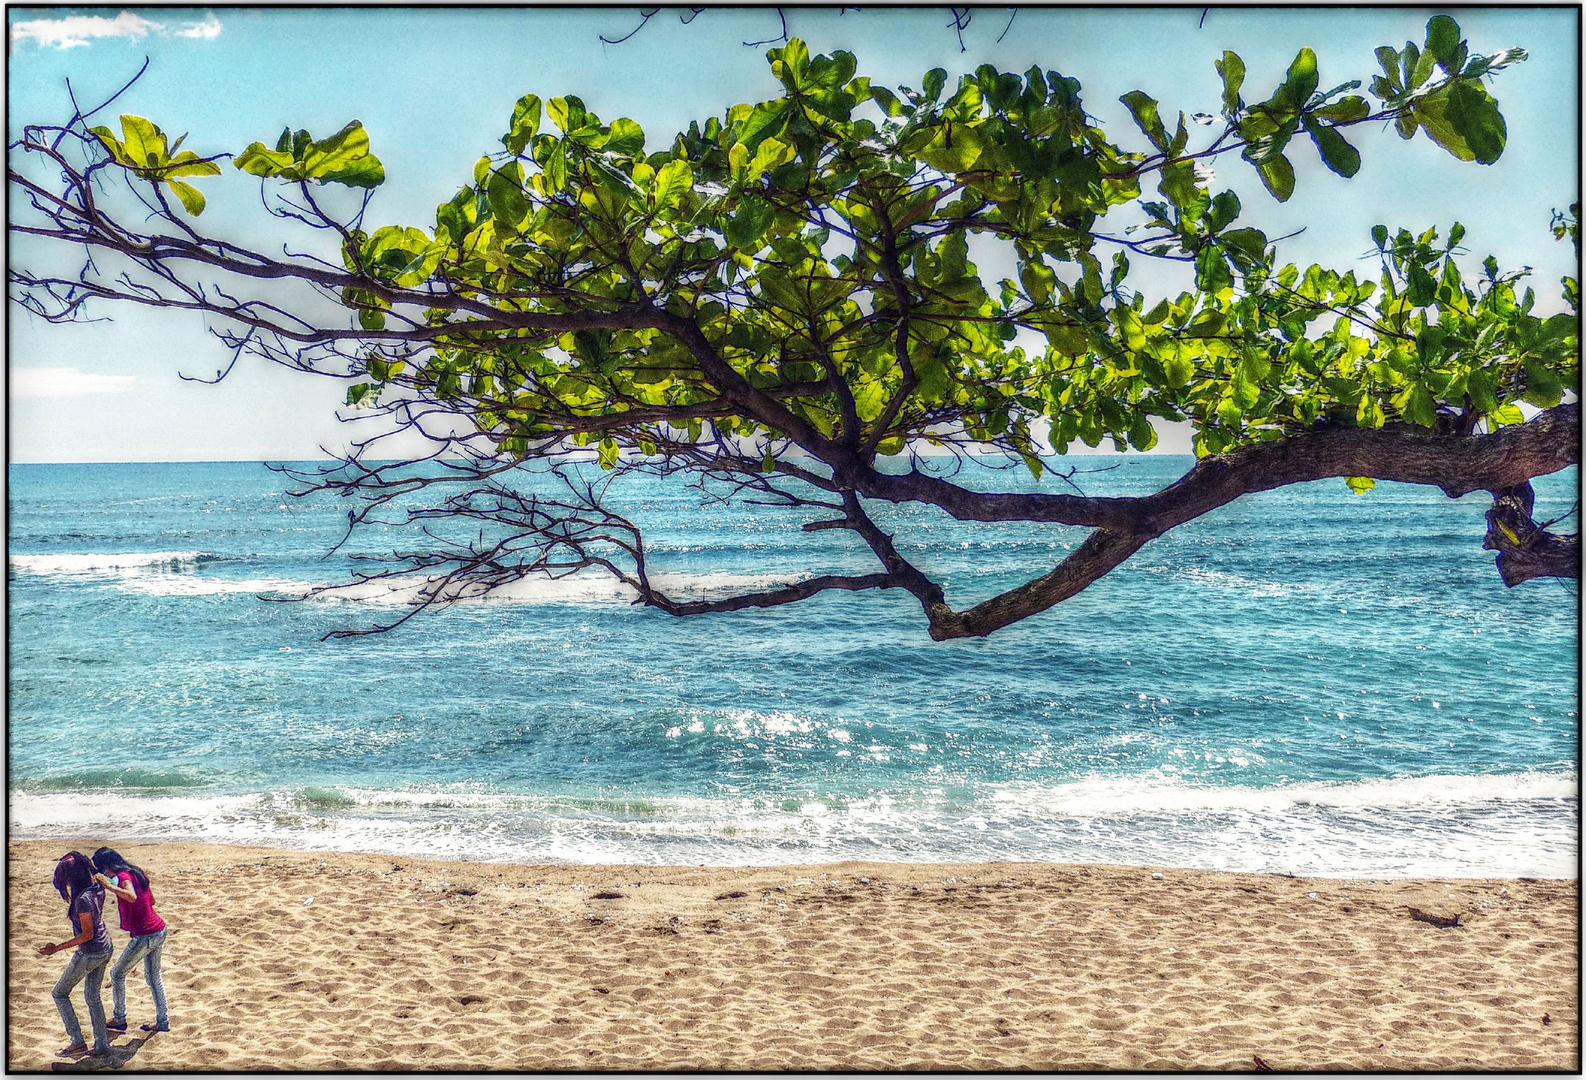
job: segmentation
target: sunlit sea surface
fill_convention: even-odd
[[[1356,497],[1338,479],[1249,497],[1160,538],[1079,597],[984,640],[931,643],[915,600],[897,592],[832,593],[788,608],[678,619],[633,605],[609,579],[520,582],[499,599],[462,604],[384,635],[322,642],[324,632],[399,616],[402,593],[281,604],[258,599],[348,579],[344,557],[323,558],[345,525],[346,504],[292,498],[282,477],[255,463],[9,467],[9,806],[12,837],[172,838],[529,862],[743,865],[840,861],[1057,860],[1359,876],[1575,876],[1578,832],[1578,596],[1574,585],[1544,580],[1505,590],[1480,543],[1486,502],[1393,483]],[[822,572],[876,570],[851,534],[801,531],[788,511],[707,503],[680,482],[633,478],[612,488],[613,504],[646,526],[654,572],[677,597],[722,595]],[[877,510],[905,554],[944,581],[960,609],[1046,570],[1084,538],[1083,529],[955,522],[930,509]],[[1146,494],[1187,469],[1186,457],[1073,458],[1087,494]],[[1576,470],[1540,480],[1538,518],[1567,513],[1578,495]],[[973,466],[958,477],[971,486],[1032,487],[1027,473]],[[403,545],[393,532],[364,538],[362,551]]]

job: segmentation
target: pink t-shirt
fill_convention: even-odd
[[[117,873],[117,886],[134,892],[136,899],[130,902],[117,897],[120,928],[134,936],[142,936],[156,933],[165,929],[165,923],[154,910],[151,890],[144,888],[139,888],[133,875],[128,870]]]

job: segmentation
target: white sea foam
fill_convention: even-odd
[[[609,575],[591,572],[558,578],[526,577],[487,591],[480,585],[466,585],[443,590],[443,599],[456,602],[515,602],[549,604],[594,604],[631,603],[637,595],[631,588]],[[791,575],[675,572],[650,575],[652,585],[677,600],[716,599],[742,592],[765,590],[789,583]],[[409,576],[330,586],[316,595],[315,599],[352,601],[399,605],[416,604],[433,578]]]
[[[200,551],[148,552],[93,554],[52,554],[8,555],[8,565],[12,570],[41,575],[107,575],[118,576],[147,569],[174,570],[187,570],[216,557]]]
[[[165,597],[261,593],[301,597],[319,589],[310,599],[404,606],[417,603],[434,577],[413,575],[343,584],[312,582],[279,577],[235,579],[194,575],[189,572],[220,558],[200,550],[133,553],[28,555],[9,555],[10,570],[37,575],[98,579],[126,591]],[[442,598],[451,602],[517,602],[543,604],[596,604],[631,603],[636,595],[632,589],[606,573],[588,572],[557,578],[531,576],[488,590],[476,583],[443,589]],[[650,576],[653,586],[680,600],[711,599],[785,585],[797,575],[665,572]]]
[[[1008,785],[998,789],[992,801],[1047,813],[1082,817],[1220,812],[1275,813],[1306,807],[1341,810],[1458,808],[1523,800],[1578,800],[1580,783],[1574,774],[1525,772],[1493,775],[1441,775],[1371,779],[1346,782],[1309,782],[1270,787],[1192,785],[1173,778],[1092,778],[1054,786]]]
[[[297,594],[307,588],[306,583],[281,578],[232,579],[212,578],[173,574],[169,575],[141,575],[116,582],[118,588],[153,596],[170,597],[239,594]]]
[[[174,838],[494,860],[607,863],[759,865],[868,859],[877,861],[1034,860],[1182,866],[1342,877],[1572,877],[1575,871],[1579,784],[1574,774],[1514,773],[1489,776],[1430,776],[1271,788],[1197,787],[1162,779],[1094,779],[1053,786],[1007,784],[978,793],[926,787],[859,797],[571,797],[498,793],[468,788],[430,790],[332,789],[215,796],[11,792],[12,835],[41,838],[107,834],[148,839]]]

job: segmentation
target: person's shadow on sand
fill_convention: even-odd
[[[52,1070],[58,1072],[78,1072],[97,1071],[103,1069],[117,1069],[131,1060],[142,1047],[152,1038],[154,1032],[140,1038],[128,1041],[122,1044],[113,1046],[108,1054],[95,1057],[86,1057],[70,1061],[57,1061],[52,1063]]]

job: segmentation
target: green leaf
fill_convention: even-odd
[[[1371,234],[1379,252],[1384,250],[1387,244],[1388,234],[1388,229],[1383,225],[1379,224],[1372,227]]]
[[[302,171],[305,178],[363,188],[374,188],[384,181],[383,165],[370,153],[368,136],[360,121],[353,120],[337,133],[322,140],[311,143],[306,149],[302,159]]]
[[[1466,378],[1466,390],[1472,402],[1478,410],[1484,413],[1493,413],[1500,407],[1495,393],[1492,378],[1485,370],[1477,368],[1470,371]]]
[[[1122,95],[1119,99],[1129,110],[1137,125],[1159,151],[1164,151],[1168,148],[1169,140],[1159,115],[1158,102],[1139,90],[1134,90]]]
[[[1219,248],[1213,245],[1208,245],[1199,252],[1195,261],[1196,271],[1195,282],[1197,288],[1205,292],[1214,294],[1233,285],[1233,279],[1224,254]]]
[[[1259,263],[1264,260],[1267,246],[1267,237],[1262,230],[1251,228],[1230,230],[1222,234],[1219,239],[1225,247],[1230,247],[1243,256],[1251,263]]]
[[[1333,172],[1346,178],[1352,177],[1359,171],[1361,159],[1358,150],[1344,139],[1334,128],[1314,121],[1307,115],[1304,120],[1304,125],[1316,146],[1324,163]]]
[[[532,94],[527,94],[516,103],[507,135],[502,140],[509,152],[515,155],[521,155],[526,145],[538,131],[540,122],[542,105],[539,96]]]
[[[1301,49],[1288,69],[1286,81],[1279,89],[1276,96],[1291,108],[1296,110],[1303,107],[1317,88],[1318,82],[1317,63],[1315,53],[1308,46]]]
[[[521,186],[521,166],[514,160],[507,167],[493,171],[487,180],[487,194],[492,214],[499,222],[516,229],[529,214],[530,207]]]
[[[1193,164],[1185,159],[1167,164],[1162,168],[1159,188],[1163,195],[1176,207],[1182,209],[1188,207],[1194,200],[1199,190],[1195,180]]]
[[[1451,73],[1456,64],[1460,38],[1460,28],[1453,18],[1440,14],[1430,17],[1426,29],[1426,52],[1431,55]]]
[[[890,90],[882,87],[871,86],[870,91],[870,96],[883,110],[888,117],[896,117],[904,113],[905,107],[895,94]]]
[[[1128,441],[1137,450],[1143,452],[1151,450],[1157,443],[1158,437],[1149,417],[1144,414],[1137,414],[1135,419],[1128,432]]]
[[[1430,306],[1436,302],[1436,281],[1424,267],[1412,264],[1407,271],[1407,298],[1412,305],[1420,307]]]
[[[795,148],[790,144],[773,137],[768,137],[761,142],[748,163],[744,178],[745,182],[754,182],[771,170],[792,160],[795,154]]]
[[[1242,60],[1236,53],[1225,51],[1221,59],[1213,62],[1223,82],[1223,104],[1225,113],[1231,115],[1238,112],[1242,107],[1242,101],[1239,94],[1245,75],[1246,69]]]
[[[545,112],[561,131],[566,133],[583,126],[586,121],[587,114],[581,100],[575,96],[554,97],[545,103]]]
[[[567,166],[565,146],[559,141],[541,164],[541,173],[551,194],[565,190],[567,185]]]
[[[750,195],[742,200],[736,214],[726,222],[723,232],[727,243],[733,247],[754,249],[759,247],[761,238],[773,220],[774,214],[773,208],[764,199]]]
[[[386,324],[386,314],[379,309],[361,308],[358,312],[359,323],[362,328],[369,331],[378,331],[384,329]]]
[[[1411,390],[1403,410],[1404,417],[1411,422],[1426,427],[1435,426],[1437,411],[1435,401],[1431,392],[1423,385],[1417,384]]]
[[[641,126],[636,122],[627,118],[619,118],[610,124],[610,130],[604,149],[610,152],[632,156],[642,155],[645,139]]]
[[[658,171],[653,184],[654,203],[657,209],[669,208],[676,205],[693,187],[694,180],[692,170],[687,160],[683,159],[668,160]]]
[[[790,89],[798,89],[803,86],[809,69],[809,55],[807,46],[804,41],[796,37],[788,40],[783,47],[770,49],[766,54],[771,63],[772,73]]]
[[[195,188],[185,182],[174,180],[165,181],[177,196],[188,214],[195,216],[200,215],[206,207],[206,201],[204,195]]]
[[[1480,85],[1472,82],[1458,81],[1449,88],[1445,115],[1454,129],[1469,147],[1478,163],[1491,164],[1497,161],[1503,152],[1506,141],[1506,124],[1495,102]]]
[[[1295,180],[1292,165],[1284,155],[1278,154],[1256,167],[1263,184],[1278,202],[1285,202],[1293,194]]]
[[[737,143],[744,145],[751,154],[763,139],[779,133],[785,126],[794,107],[792,102],[785,98],[776,101],[763,103],[755,107],[740,126],[737,135]]]
[[[189,150],[171,159],[170,163],[162,167],[159,172],[161,178],[169,178],[185,176],[218,176],[222,174],[219,165],[213,161],[199,159],[197,155]]]
[[[1351,123],[1364,119],[1370,114],[1370,108],[1365,99],[1358,96],[1351,95],[1329,105],[1316,109],[1312,115],[1325,119],[1335,124]]]
[[[123,131],[122,142],[127,163],[139,168],[158,166],[167,160],[168,154],[166,137],[157,126],[145,118],[125,113],[121,118]]]
[[[284,176],[290,172],[294,175],[288,178],[296,179],[295,162],[289,152],[267,149],[262,142],[254,142],[233,158],[234,167],[250,174],[262,177],[273,177]]]
[[[922,89],[926,99],[932,101],[938,99],[944,86],[947,75],[945,70],[938,67],[930,70],[923,78]]]
[[[1527,358],[1525,362],[1527,385],[1523,400],[1543,408],[1550,408],[1557,405],[1562,398],[1563,384],[1557,375],[1544,363],[1533,358]]]
[[[372,404],[371,397],[377,388],[373,385],[366,382],[349,386],[346,397],[346,404],[351,407],[359,407],[367,400]]]

